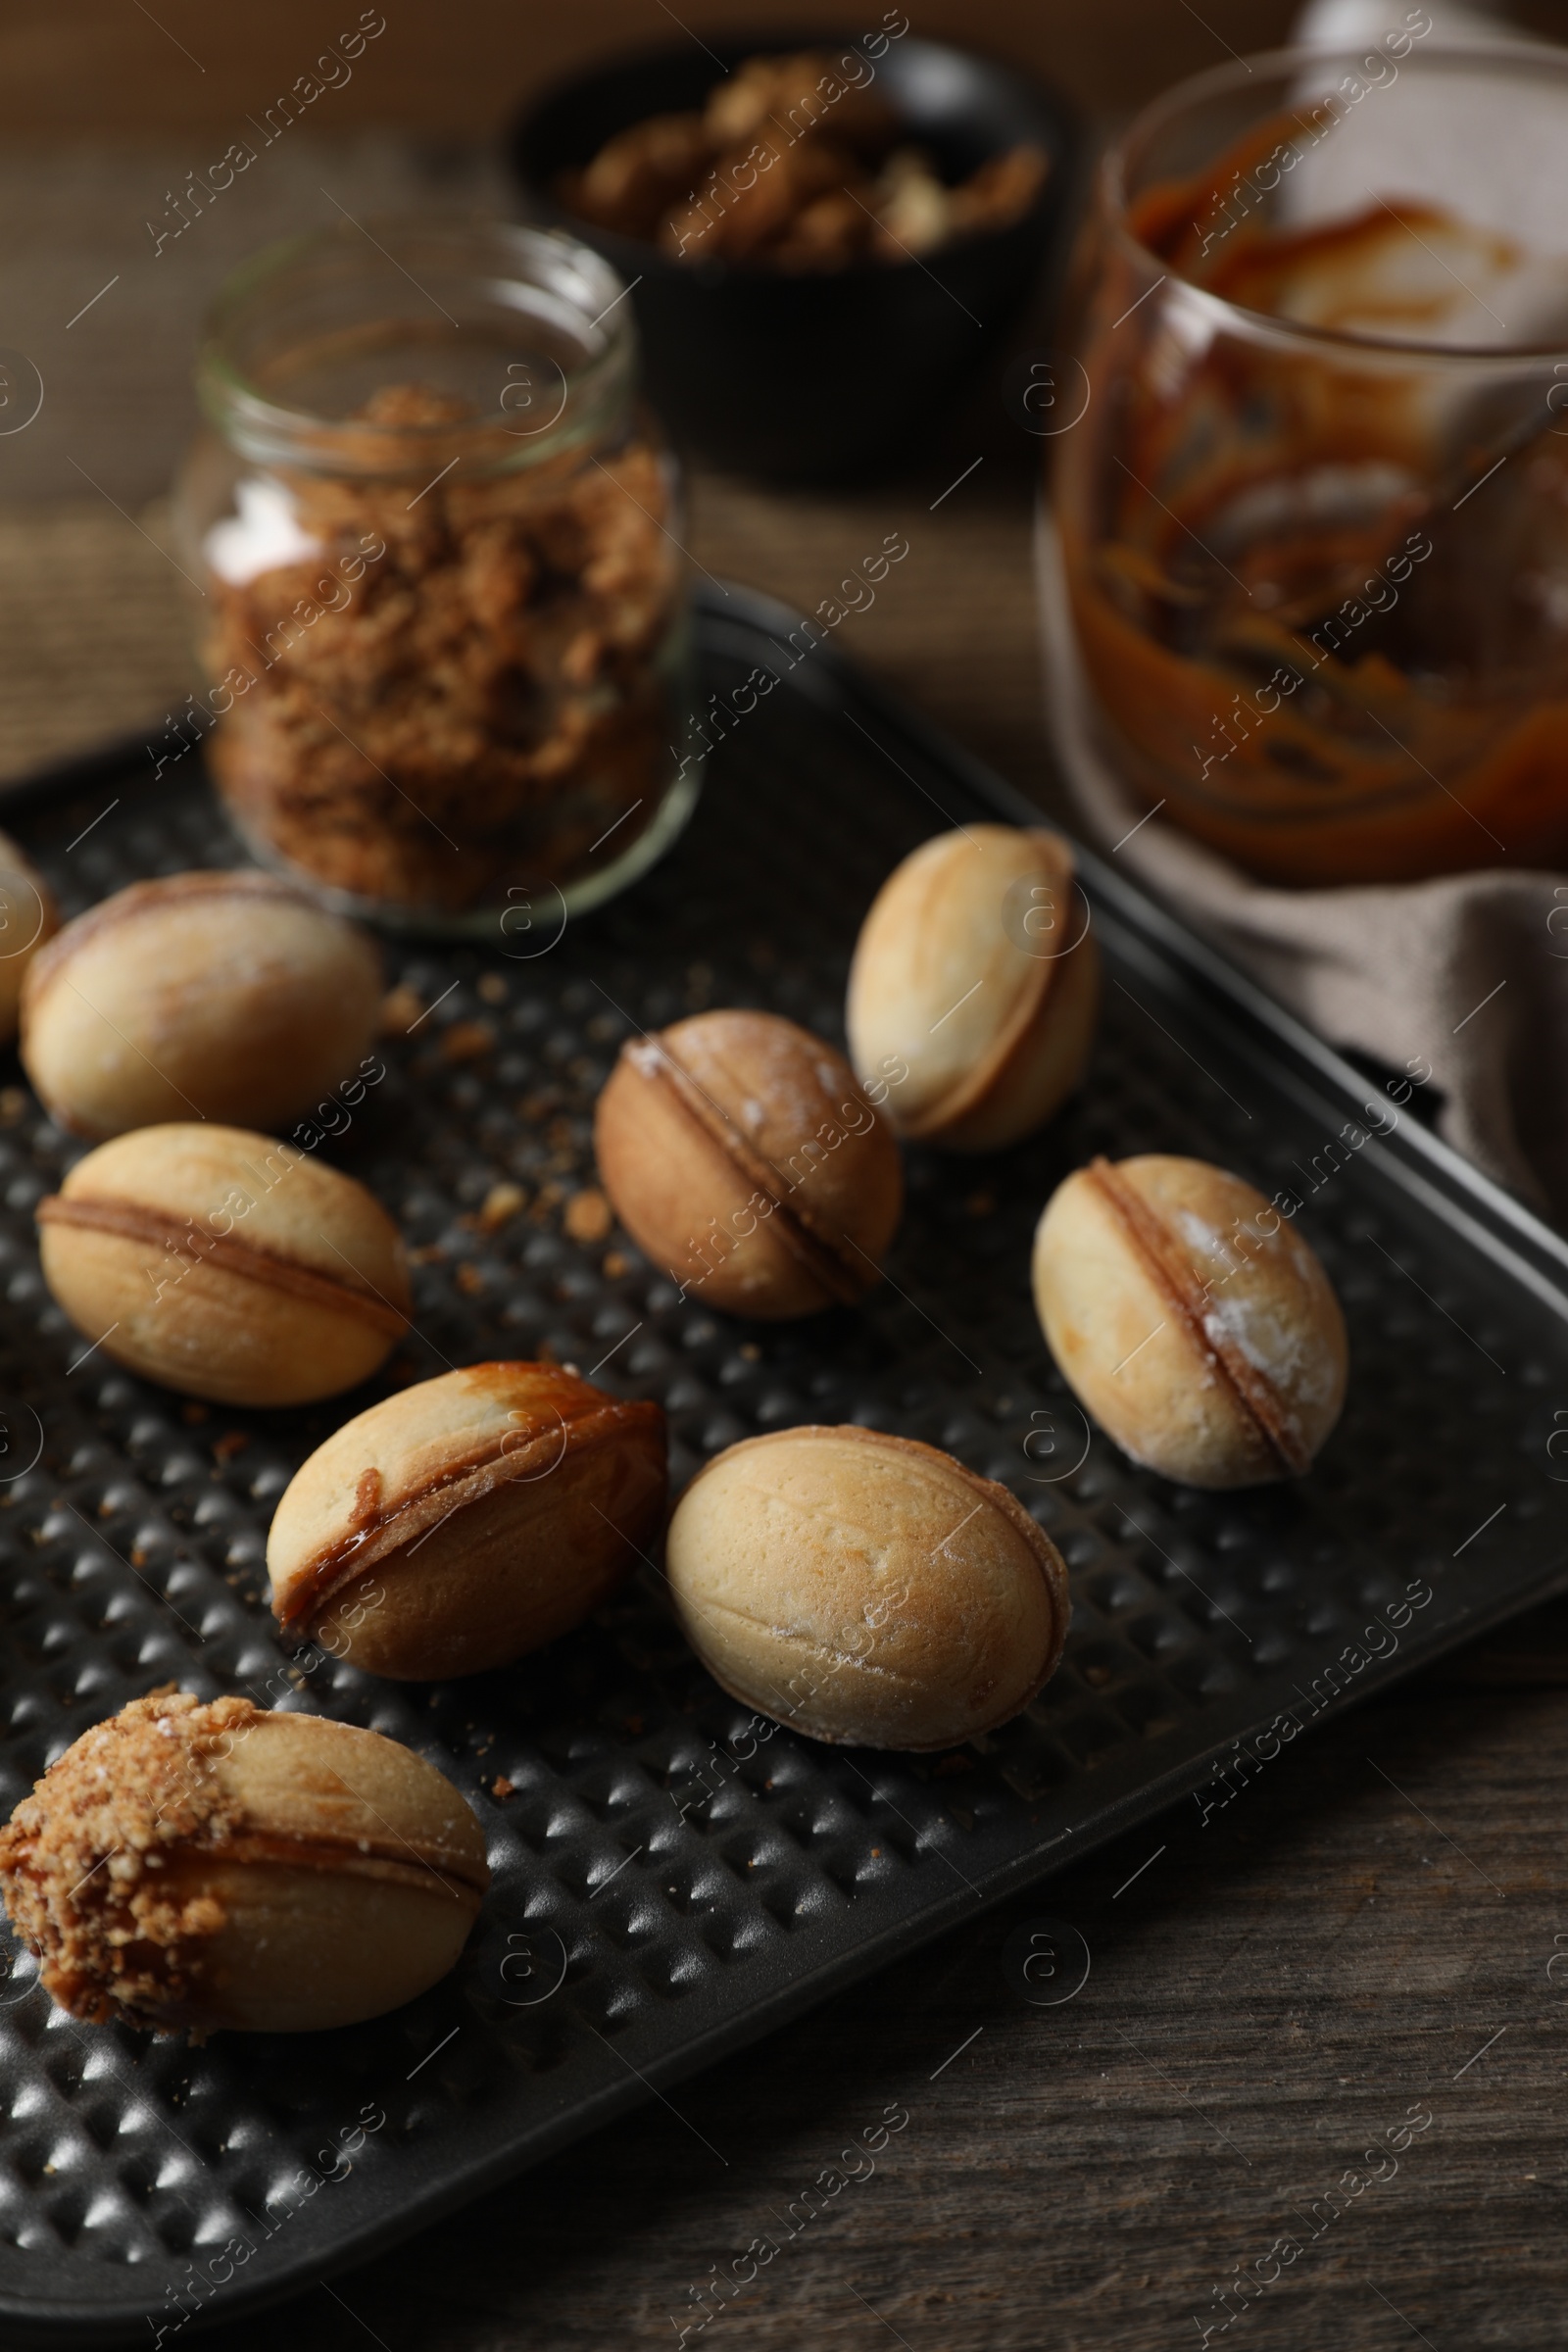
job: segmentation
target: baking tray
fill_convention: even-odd
[[[80,1150],[44,1119],[14,1066],[0,1092],[0,1810],[88,1725],[171,1677],[205,1696],[237,1690],[368,1725],[429,1755],[477,1805],[496,1882],[459,1971],[394,2016],[331,2035],[179,2041],[68,2020],[14,1952],[0,1990],[0,2308],[13,2342],[80,2343],[184,2333],[303,2286],[416,2228],[1179,1797],[1214,1804],[1290,1738],[1568,1580],[1568,1249],[1446,1149],[1418,1114],[1425,1092],[1359,1076],[1101,860],[1083,865],[1106,977],[1103,1028],[1084,1096],[1041,1137],[985,1160],[908,1153],[908,1207],[882,1285],[862,1306],[785,1328],[707,1312],[618,1236],[573,1242],[566,1206],[592,1185],[591,1106],[623,1037],[708,1005],[761,1004],[835,1037],[857,924],[889,867],[933,829],[984,816],[1028,820],[1032,805],[820,648],[792,663],[791,613],[735,588],[699,605],[704,702],[762,664],[781,681],[726,737],[688,837],[637,891],[551,941],[545,920],[479,950],[396,949],[391,964],[429,1009],[385,1044],[387,1071],[331,1150],[399,1215],[416,1254],[416,1325],[393,1379],[497,1355],[554,1357],[667,1406],[677,1485],[710,1452],[760,1429],[852,1419],[932,1442],[1013,1488],[1064,1551],[1075,1602],[1064,1664],[1023,1718],[951,1755],[913,1758],[759,1736],[687,1652],[651,1572],[588,1627],[512,1671],[440,1687],[385,1685],[342,1665],[292,1675],[263,1601],[267,1520],[296,1464],[378,1388],[305,1412],[262,1415],[190,1405],[88,1353],[42,1288],[30,1212]],[[1293,1198],[1347,1307],[1352,1366],[1345,1418],[1306,1480],[1242,1494],[1201,1494],[1134,1468],[1081,1419],[1047,1357],[1028,1295],[1029,1237],[1052,1187],[1093,1152],[1194,1152]],[[11,792],[0,808],[74,911],[133,878],[239,857],[190,756],[157,780],[141,746]],[[484,1204],[506,1183],[527,1199],[503,1224]]]

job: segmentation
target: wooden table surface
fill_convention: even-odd
[[[890,2106],[908,2113],[876,2164],[712,2326],[755,2352],[904,2344],[912,2352],[1128,2352],[1212,2340],[1276,2352],[1557,2350],[1568,2331],[1568,2106],[1563,2097],[1568,1910],[1558,1891],[1568,1747],[1568,1607],[1548,1611],[1298,1744],[1206,1826],[1192,1804],[898,1966],[364,2270],[209,2340],[230,2352],[290,2342],[301,2352],[539,2352],[676,2343],[697,2287]],[[118,315],[109,299],[66,340],[67,310],[109,275],[145,204],[276,82],[293,78],[329,25],[302,0],[224,18],[188,0],[84,0],[71,13],[14,12],[0,26],[1,312],[16,342],[49,332],[50,438],[0,445],[0,774],[113,732],[157,724],[184,692],[181,612],[152,499],[184,427],[190,334],[200,298],[261,225],[248,214]],[[918,478],[831,497],[779,496],[705,475],[695,485],[692,547],[698,562],[811,606],[887,527],[906,531],[911,559],[842,643],[1019,781],[1049,800],[1027,564],[1035,455],[993,391],[931,451]],[[484,201],[487,165],[454,140],[490,130],[516,89],[593,50],[672,30],[660,0],[599,0],[591,10],[520,11],[478,0],[462,10],[399,9],[330,122],[280,169],[271,232],[315,220],[320,181],[358,193],[444,174]],[[994,0],[912,8],[917,30],[970,37],[1055,75],[1090,109],[1124,109],[1176,74],[1280,36],[1290,12],[1271,0]],[[1077,1928],[1093,1963],[1082,1990],[1059,2007],[1029,2006],[1000,1964],[1011,1929],[1044,1920]],[[771,4],[696,7],[680,12],[698,31],[775,18]],[[1247,2307],[1225,2282],[1259,2265],[1274,2275]],[[936,495],[977,454],[985,463],[933,512]]]

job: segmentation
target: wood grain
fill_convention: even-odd
[[[360,22],[362,0],[271,0],[267,9],[216,10],[200,0],[159,0],[151,12],[122,0],[76,0],[71,11],[14,10],[0,24],[0,128],[30,139],[192,133],[226,124],[235,132],[310,68],[325,45]],[[459,9],[384,0],[385,29],[357,60],[352,80],[328,99],[337,132],[374,122],[477,136],[497,128],[521,95],[614,48],[723,34],[786,25],[843,38],[882,24],[888,0],[780,8],[775,0],[687,0],[676,12],[649,0],[600,0],[571,9],[470,0]],[[1290,0],[1205,0],[1200,15],[1176,0],[1107,0],[1092,10],[1074,0],[915,0],[905,12],[918,34],[981,46],[1048,76],[1095,112],[1133,107],[1182,75],[1280,41],[1295,11]]]

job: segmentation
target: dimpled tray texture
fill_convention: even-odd
[[[182,2335],[366,2254],[1008,1890],[1191,1790],[1200,1806],[1324,1713],[1568,1580],[1565,1516],[1568,1330],[1563,1245],[1446,1152],[1420,1117],[1421,1087],[1356,1077],[1106,869],[1085,866],[1106,975],[1102,1032],[1083,1097],[1042,1136],[985,1160],[908,1152],[908,1207],[882,1284],[864,1305],[793,1326],[751,1326],[709,1311],[594,1216],[591,1111],[622,1039],[709,1005],[763,1005],[836,1038],[858,922],[894,861],[943,823],[1030,815],[1019,799],[820,651],[789,668],[788,615],[737,590],[699,609],[705,698],[764,663],[782,678],[719,748],[692,829],[662,866],[618,904],[567,926],[514,909],[489,949],[394,948],[390,973],[414,992],[383,1045],[384,1080],[320,1115],[329,1156],[368,1184],[402,1222],[416,1259],[416,1328],[388,1372],[391,1385],[490,1356],[550,1356],[668,1408],[676,1484],[720,1446],[793,1422],[853,1420],[932,1442],[1012,1488],[1064,1550],[1075,1599],[1065,1662],[1024,1717],[951,1756],[831,1750],[752,1721],[692,1659],[651,1568],[591,1625],[513,1670],[438,1687],[391,1685],[278,1643],[265,1601],[264,1544],[272,1507],[302,1458],[389,1383],[294,1414],[190,1405],[89,1353],[41,1285],[31,1210],[82,1149],[44,1118],[13,1063],[0,1096],[0,1809],[90,1724],[163,1682],[329,1713],[408,1742],[452,1776],[481,1813],[497,1877],[466,1956],[453,1977],[390,2018],[314,2038],[220,2036],[202,2048],[65,2018],[13,1947],[0,1985],[0,2310],[13,2342]],[[1346,1305],[1353,1361],[1345,1419],[1307,1479],[1244,1494],[1199,1494],[1136,1469],[1082,1419],[1048,1359],[1028,1294],[1029,1239],[1054,1184],[1089,1156],[1153,1149],[1213,1157],[1293,1200]],[[3,812],[74,912],[137,877],[240,859],[190,758],[155,782],[141,757],[11,798]]]

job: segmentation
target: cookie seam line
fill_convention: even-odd
[[[345,1536],[286,1575],[291,1596],[281,1607],[276,1596],[279,1578],[272,1577],[274,1615],[284,1629],[315,1620],[346,1586],[396,1551],[416,1528],[397,1533],[398,1523],[434,1499],[451,1497],[448,1517],[478,1502],[502,1486],[525,1480],[536,1448],[556,1443],[557,1433],[548,1429],[509,1453],[505,1449],[508,1433],[498,1433],[483,1448],[434,1472],[417,1488],[408,1491],[378,1513],[357,1541]],[[650,1415],[663,1416],[655,1399],[610,1399],[561,1423],[566,1441],[551,1470],[564,1462],[567,1453],[593,1450],[627,1430],[655,1426]],[[353,1549],[334,1558],[342,1544],[353,1542]]]
[[[1181,1323],[1194,1347],[1216,1368],[1250,1427],[1261,1438],[1268,1452],[1288,1476],[1300,1476],[1310,1464],[1305,1448],[1289,1436],[1287,1408],[1267,1374],[1247,1362],[1226,1335],[1211,1333],[1181,1268],[1165,1245],[1168,1237],[1162,1218],[1142,1200],[1123,1176],[1104,1157],[1097,1157],[1085,1171]]]
[[[218,1235],[203,1225],[200,1239],[160,1211],[129,1200],[54,1194],[38,1201],[34,1216],[39,1223],[70,1226],[168,1248],[190,1266],[210,1264],[234,1276],[327,1308],[351,1311],[394,1339],[408,1329],[409,1317],[369,1290],[228,1236]]]
[[[728,1113],[709,1095],[660,1040],[651,1040],[658,1053],[653,1070],[643,1069],[644,1078],[664,1086],[690,1119],[730,1159],[747,1181],[773,1200],[772,1215],[785,1246],[807,1271],[815,1277],[840,1304],[858,1303],[867,1288],[862,1268],[854,1264],[848,1248],[843,1249],[797,1204],[783,1197],[777,1164],[759,1153]]]

